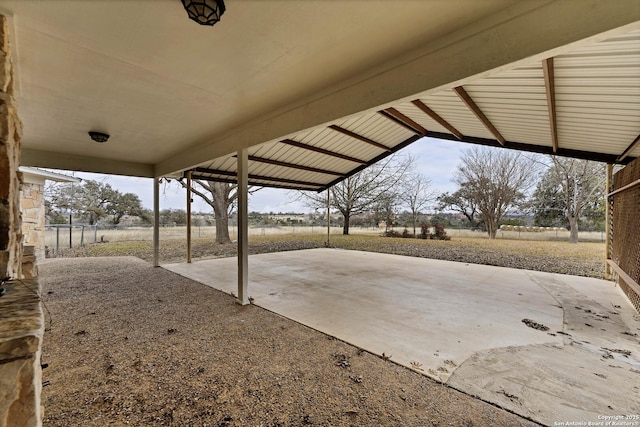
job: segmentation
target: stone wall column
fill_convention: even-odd
[[[9,281],[13,288],[0,298],[0,427],[20,426],[37,427],[42,426],[42,411],[40,405],[42,382],[40,361],[41,347],[44,325],[39,289],[37,279]],[[22,278],[22,242],[20,202],[21,175],[19,171],[20,159],[21,124],[18,118],[14,96],[12,64],[7,17],[0,15],[0,277]]]
[[[20,143],[22,131],[21,123],[18,117],[14,97],[13,74],[7,18],[0,15],[0,276],[21,277],[22,247],[21,219],[20,210],[20,185],[21,179],[19,170],[20,160]]]

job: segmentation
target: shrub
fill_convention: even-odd
[[[444,224],[437,222],[433,222],[430,224],[426,222],[421,224],[421,233],[419,238],[423,239],[446,240],[450,240],[450,236],[447,235],[444,228]],[[434,231],[433,233],[430,233],[430,228],[433,227]]]
[[[422,239],[430,239],[431,234],[430,233],[430,224],[429,224],[425,222],[421,224],[421,232],[419,237]]]
[[[434,234],[430,235],[432,239],[441,240],[451,240],[450,236],[447,235],[443,224],[439,223],[435,223],[433,224],[434,230]]]

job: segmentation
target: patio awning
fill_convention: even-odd
[[[249,179],[250,185],[321,191],[412,143],[430,143],[420,138],[428,137],[549,154],[613,163],[627,163],[640,155],[640,30],[632,30],[627,33],[584,45],[565,53],[498,70],[458,86],[454,83],[445,88],[420,93],[411,99],[389,105],[379,110],[360,114],[249,148]],[[195,179],[235,182],[237,162],[233,153],[204,163],[192,170]]]

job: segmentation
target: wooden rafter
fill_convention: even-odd
[[[421,125],[405,115],[396,109],[391,107],[384,110],[383,111],[388,114],[388,115],[405,124],[407,128],[412,130],[415,134],[424,135],[429,131]]]
[[[380,143],[358,134],[349,130],[336,125],[330,125],[329,128],[336,131],[356,139],[374,146],[378,148],[386,151],[390,151],[390,148]]]
[[[559,145],[558,138],[556,112],[555,87],[554,66],[553,57],[551,57],[542,61],[544,75],[546,94],[552,140],[553,150],[555,154],[558,150]]]
[[[626,158],[629,154],[632,151],[640,145],[640,133],[635,139],[624,151],[615,161],[620,162]]]
[[[417,133],[417,130],[412,128],[412,127],[398,119],[393,116],[386,111],[381,109],[378,113],[397,124],[410,131],[410,132]]]
[[[315,185],[311,188],[299,186],[279,184],[265,183],[261,183],[249,180],[249,185],[259,187],[265,187],[282,189],[293,190],[304,190],[317,191],[319,186],[320,185]],[[215,178],[203,175],[193,174],[191,179],[205,181],[224,182],[233,184],[237,184],[237,180],[235,179],[215,177]]]
[[[256,156],[249,155],[248,158],[251,161],[268,164],[306,171],[337,176],[345,176],[344,173],[313,167],[290,163]],[[235,155],[232,157],[236,157]]]
[[[298,185],[308,187],[318,187],[322,185],[321,183],[310,182],[283,178],[279,178],[259,175],[252,174],[248,174],[249,180],[269,181],[278,183]],[[227,176],[235,177],[237,173],[233,171],[229,171],[212,169],[200,167],[198,167],[193,170],[200,176],[205,176],[203,174],[207,174]]]
[[[473,100],[462,86],[453,88],[454,91],[459,97],[476,116],[493,135],[500,144],[504,146],[505,142],[504,138]]]
[[[316,191],[321,192],[337,184],[347,178],[359,172],[383,159],[404,148],[423,137],[421,135],[413,135],[399,144],[393,147],[389,152],[385,152],[374,158],[362,165],[352,170],[344,177],[339,178],[325,185],[321,188]]]
[[[430,108],[420,100],[416,98],[416,100],[411,101],[412,103],[435,121],[448,130],[460,140],[462,140],[463,136],[458,130]]]
[[[362,164],[366,164],[366,161],[349,156],[328,150],[318,147],[313,146],[296,141],[290,139],[280,140],[281,143],[307,150],[346,160],[356,163]]]

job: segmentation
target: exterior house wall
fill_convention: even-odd
[[[21,197],[22,224],[23,242],[25,246],[33,246],[37,262],[45,258],[45,243],[44,239],[45,223],[44,189],[45,181],[44,179],[31,178],[29,174],[23,173],[24,181],[22,186]]]
[[[42,386],[42,370],[40,364],[41,345],[44,332],[44,320],[37,280],[33,279],[9,280],[13,288],[0,298],[0,427],[13,426],[42,426],[42,410],[40,406],[40,398]],[[18,117],[13,88],[13,74],[7,17],[0,15],[0,278],[9,277],[21,279],[23,255],[20,203],[21,174],[19,170],[21,147],[21,124]]]

